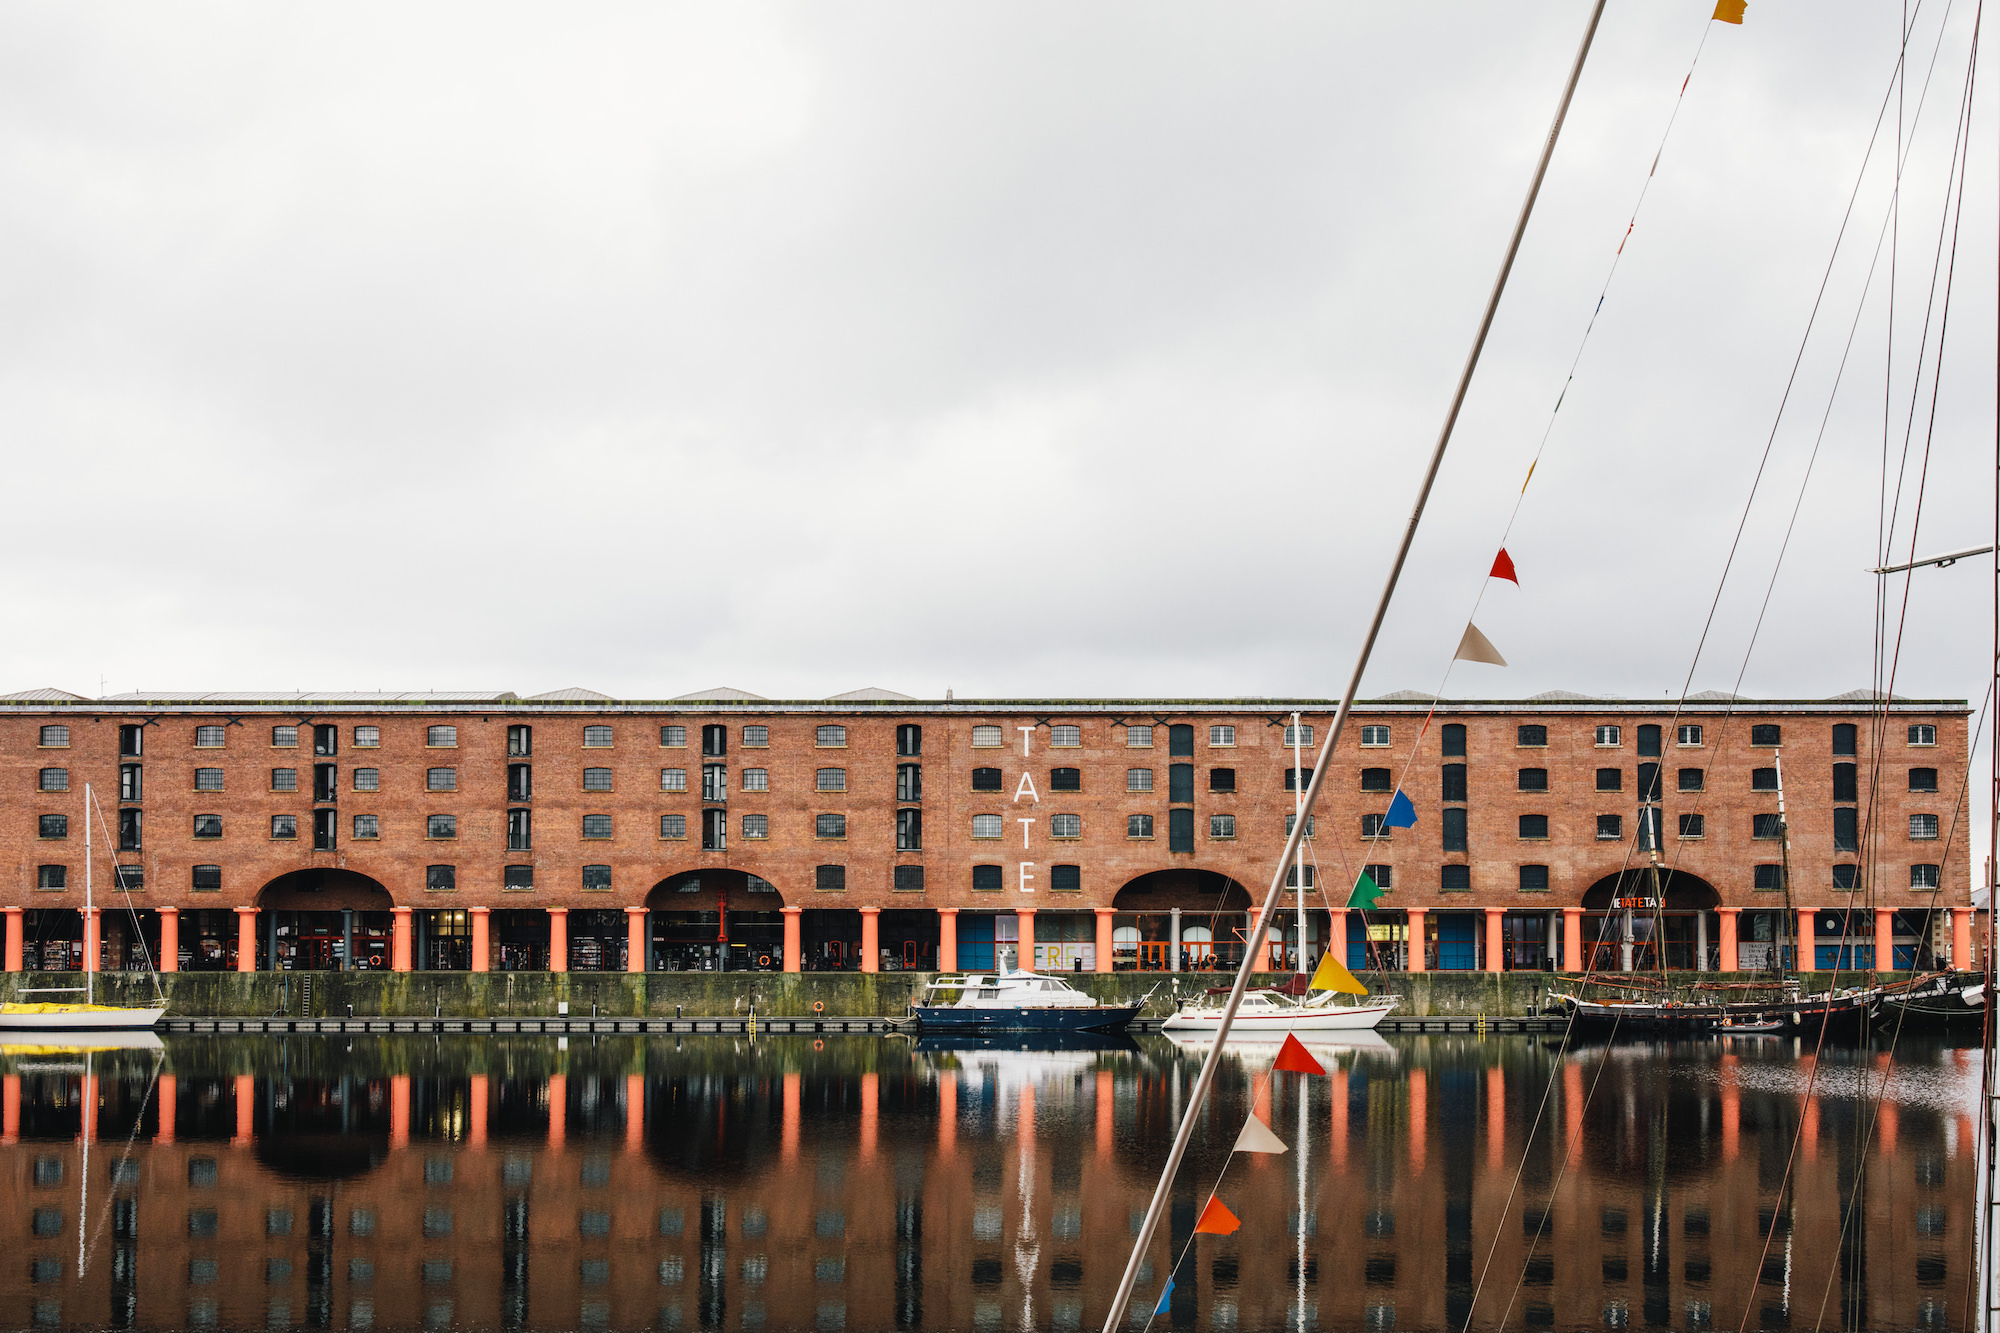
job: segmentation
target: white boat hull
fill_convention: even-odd
[[[114,1009],[79,1009],[68,1012],[40,1012],[0,1013],[0,1033],[27,1031],[40,1033],[98,1031],[127,1031],[151,1029],[165,1013],[165,1006],[150,1008]]]
[[[1393,1003],[1289,1009],[1279,1013],[1238,1013],[1230,1028],[1229,1040],[1279,1040],[1294,1033],[1371,1030],[1397,1006]],[[1221,1027],[1221,1010],[1178,1011],[1161,1024],[1162,1032],[1214,1032]]]

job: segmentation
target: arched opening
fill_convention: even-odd
[[[649,955],[646,970],[685,971],[781,971],[783,967],[783,895],[766,879],[744,871],[727,868],[707,868],[673,874],[658,882],[647,894]]]
[[[312,868],[285,873],[266,884],[257,894],[259,970],[389,970],[394,899],[378,880],[348,869]],[[214,970],[234,964],[236,925],[234,911],[212,910],[182,913],[181,950],[192,970]]]
[[[1190,867],[1153,871],[1128,881],[1113,898],[1113,970],[1167,971],[1235,968],[1241,961],[1253,903],[1246,888],[1234,879],[1216,872]]]
[[[1638,866],[1601,878],[1583,893],[1581,927],[1586,969],[1594,971],[1696,970],[1715,970],[1726,962],[1715,955],[1718,933],[1711,913],[1721,903],[1718,891],[1705,880],[1683,871]]]

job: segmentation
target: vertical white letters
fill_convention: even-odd
[[[1025,771],[1021,776],[1014,799],[1017,803],[1025,794],[1039,804],[1039,796],[1031,775]]]
[[[1036,821],[1031,817],[1022,817],[1017,819],[1017,823],[1021,824],[1023,829],[1023,850],[1029,850],[1029,831],[1028,826]]]
[[[1019,864],[1019,891],[1023,893],[1031,893],[1035,891],[1030,882],[1035,878],[1030,872],[1035,863],[1029,862],[1024,862]]]
[[[1030,737],[1035,729],[1033,726],[1017,726],[1016,730],[1022,733],[1023,755],[1027,756],[1030,752],[1029,745]]]

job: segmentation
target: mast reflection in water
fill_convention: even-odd
[[[1199,1058],[1157,1037],[1027,1053],[871,1038],[355,1038],[171,1037],[161,1052],[5,1051],[0,1163],[16,1201],[1,1220],[0,1306],[36,1328],[1077,1329],[1099,1327]],[[1222,1191],[1242,1230],[1195,1238],[1192,1227],[1273,1053],[1254,1049],[1229,1061],[1140,1288],[1141,1322],[1171,1268],[1176,1288],[1157,1327],[1443,1329],[1508,1323],[1511,1327],[1735,1327],[1749,1308],[1751,1327],[1962,1328],[1970,1249],[1977,1053],[1904,1043],[1866,1150],[1866,1101],[1890,1065],[1878,1051],[1827,1051],[1809,1104],[1810,1051],[1789,1040],[1561,1050],[1554,1038],[1366,1037],[1364,1044],[1317,1048],[1329,1077],[1277,1076],[1258,1109],[1295,1154],[1236,1158]]]

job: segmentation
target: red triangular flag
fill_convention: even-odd
[[[1194,1229],[1197,1234],[1229,1235],[1237,1231],[1241,1221],[1217,1198],[1212,1196]]]
[[[1295,1035],[1288,1034],[1274,1064],[1274,1070],[1324,1076],[1325,1070],[1297,1039]]]
[[[1518,588],[1519,582],[1513,562],[1505,548],[1501,548],[1488,575],[1492,578],[1502,578],[1515,582]]]

